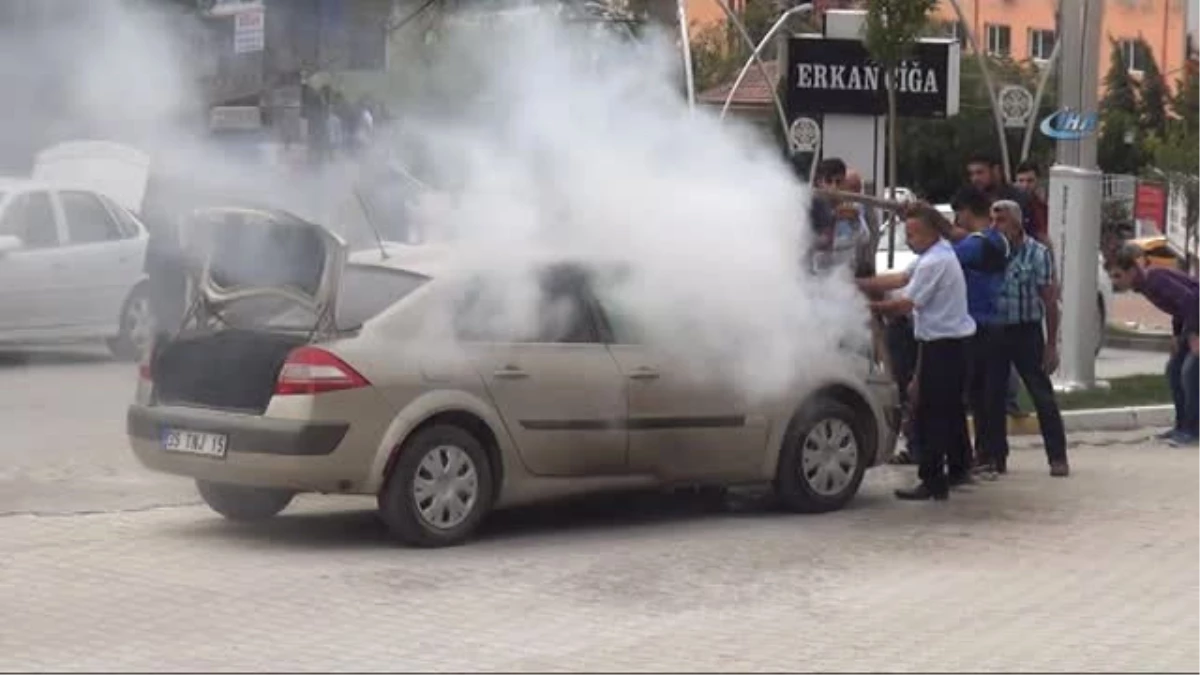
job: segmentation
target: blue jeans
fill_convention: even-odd
[[[1200,387],[1200,378],[1197,355],[1191,352],[1186,338],[1180,338],[1177,343],[1177,349],[1167,363],[1166,374],[1173,398],[1175,409],[1175,428],[1196,436],[1200,430],[1200,397],[1197,392]]]

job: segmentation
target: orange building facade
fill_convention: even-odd
[[[1138,74],[1144,66],[1144,56],[1133,46],[1140,37],[1146,42],[1160,70],[1172,87],[1185,68],[1189,54],[1189,25],[1188,3],[1195,0],[1106,0],[1099,64],[1101,79],[1109,66],[1113,39],[1122,50],[1133,74]],[[999,56],[1006,56],[1016,61],[1044,61],[1050,56],[1056,37],[1055,0],[958,0],[965,18],[981,48]],[[726,20],[717,0],[688,0],[689,20],[696,29]],[[940,0],[932,20],[945,23],[948,33],[955,35],[956,14],[950,1]],[[819,8],[861,6],[866,3],[841,0],[817,0],[814,4]],[[730,5],[737,11],[745,0],[729,0]]]
[[[1114,43],[1120,49],[1131,72],[1137,76],[1145,67],[1145,55],[1133,47],[1139,39],[1144,40],[1159,68],[1171,86],[1182,74],[1188,58],[1188,16],[1186,0],[1108,0],[1105,4],[1099,59],[1100,77],[1108,70]],[[980,48],[998,56],[1006,56],[1016,61],[1043,61],[1049,58],[1056,39],[1055,0],[959,0],[959,4]],[[942,0],[935,12],[936,19],[953,26],[957,19],[952,3]]]

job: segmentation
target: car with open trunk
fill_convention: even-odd
[[[786,508],[807,513],[840,509],[855,497],[866,470],[889,459],[897,437],[897,391],[890,377],[857,351],[828,355],[831,363],[777,397],[749,396],[721,376],[700,376],[667,345],[644,340],[634,316],[608,289],[608,276],[628,273],[620,264],[552,256],[529,263],[527,317],[514,322],[498,272],[446,248],[395,246],[349,254],[339,235],[282,211],[208,208],[188,221],[207,243],[184,327],[172,339],[156,343],[141,368],[137,399],[128,410],[127,427],[134,454],[147,468],[194,478],[204,500],[216,511],[234,520],[266,519],[282,511],[298,492],[375,495],[382,518],[402,542],[425,547],[466,541],[490,511],[570,495],[631,488],[771,484]]]

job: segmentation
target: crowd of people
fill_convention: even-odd
[[[919,484],[896,492],[898,498],[909,500],[947,500],[951,488],[1004,475],[1008,468],[1007,416],[1016,408],[1017,379],[1023,384],[1036,411],[1050,475],[1064,478],[1070,474],[1064,423],[1050,376],[1058,369],[1059,292],[1047,224],[1046,202],[1039,194],[1040,173],[1035,164],[1020,164],[1015,185],[1006,181],[999,161],[981,154],[967,161],[965,184],[952,200],[953,223],[926,202],[908,203],[900,215],[914,260],[903,270],[876,273],[869,215],[875,210],[818,196],[810,213],[816,238],[812,266],[821,273],[850,263],[873,312],[885,322],[888,357],[906,410],[905,445],[896,462],[918,464]],[[1138,291],[1174,318],[1176,339],[1167,374],[1176,400],[1176,425],[1161,437],[1176,445],[1196,445],[1198,427],[1198,299],[1196,279],[1176,270],[1145,268],[1136,246],[1127,248],[1107,262],[1116,289]],[[838,193],[861,192],[861,179],[839,159],[824,159],[816,168],[814,186]]]

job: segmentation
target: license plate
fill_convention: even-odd
[[[227,449],[227,435],[192,431],[179,429],[165,429],[162,435],[162,444],[164,451],[175,452],[217,458],[225,458]]]

